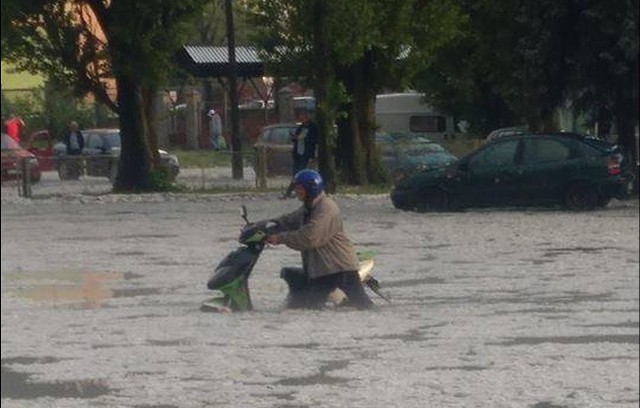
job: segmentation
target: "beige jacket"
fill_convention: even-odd
[[[295,250],[301,251],[303,267],[310,278],[316,278],[344,271],[356,271],[358,267],[358,261],[354,246],[344,232],[340,209],[333,199],[322,193],[313,201],[305,223],[306,205],[291,213],[284,215],[274,221],[279,222],[279,231],[278,238],[281,243]]]

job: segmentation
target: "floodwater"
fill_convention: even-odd
[[[265,219],[297,207],[295,200],[279,201],[276,194],[201,195],[79,196],[25,200],[3,193],[1,218],[2,246],[2,407],[531,407],[536,408],[637,407],[639,403],[639,277],[638,200],[612,202],[607,209],[580,214],[551,209],[490,210],[445,214],[415,214],[394,210],[386,196],[338,196],[347,230],[359,249],[376,251],[374,275],[393,302],[389,304],[369,292],[378,307],[374,310],[285,311],[281,306],[287,291],[278,276],[280,267],[299,263],[298,253],[280,246],[264,250],[250,281],[255,311],[239,314],[202,313],[199,304],[214,294],[206,289],[206,281],[218,261],[237,246],[235,239],[242,225],[238,209],[244,203],[252,220]]]

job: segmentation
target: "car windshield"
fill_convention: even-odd
[[[120,147],[121,143],[120,136],[119,132],[115,132],[111,133],[107,133],[103,134],[103,139],[106,146],[108,148]]]
[[[1,140],[1,150],[20,150],[21,146],[13,139],[8,135],[4,133],[2,133]]]

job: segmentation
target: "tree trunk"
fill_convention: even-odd
[[[230,71],[228,76],[229,80],[229,91],[231,108],[230,109],[231,135],[232,155],[232,177],[235,179],[243,179],[242,139],[240,135],[239,124],[237,77],[237,64],[235,54],[235,37],[233,19],[232,3],[231,0],[225,0],[225,7],[228,48],[228,52]]]
[[[314,79],[314,92],[316,100],[316,115],[315,120],[318,127],[319,138],[318,145],[318,163],[320,172],[324,179],[327,192],[334,193],[336,188],[335,165],[334,159],[333,136],[333,116],[330,110],[328,100],[328,86],[332,81],[331,71],[326,56],[329,55],[329,46],[324,30],[326,26],[325,21],[327,17],[327,5],[324,0],[315,0],[314,5],[313,30],[313,57],[318,68],[316,76]]]
[[[365,166],[366,182],[376,184],[386,181],[386,177],[382,165],[375,141],[376,124],[375,119],[375,107],[376,89],[373,85],[375,82],[375,57],[376,53],[374,48],[366,51],[361,63],[361,73],[358,77],[356,89],[356,98],[358,105],[358,124],[360,131],[360,140],[363,150]]]
[[[376,88],[372,85],[375,81],[374,74],[375,52],[368,49],[363,57],[349,68],[350,73],[347,88],[352,97],[349,113],[350,117],[352,140],[351,144],[353,149],[349,157],[350,161],[346,167],[349,171],[347,179],[353,184],[381,183],[387,179],[375,144],[375,100]]]
[[[133,79],[125,75],[116,76],[118,95],[119,116],[121,143],[121,150],[117,177],[114,186],[114,191],[121,192],[134,192],[147,191],[152,189],[150,173],[153,168],[153,154],[150,145],[151,138],[148,113],[144,105],[144,100],[140,85]],[[155,154],[157,155],[157,148]]]

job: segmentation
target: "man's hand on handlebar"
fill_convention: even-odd
[[[272,234],[267,237],[266,242],[271,245],[278,245],[280,244],[279,239],[277,234]]]

